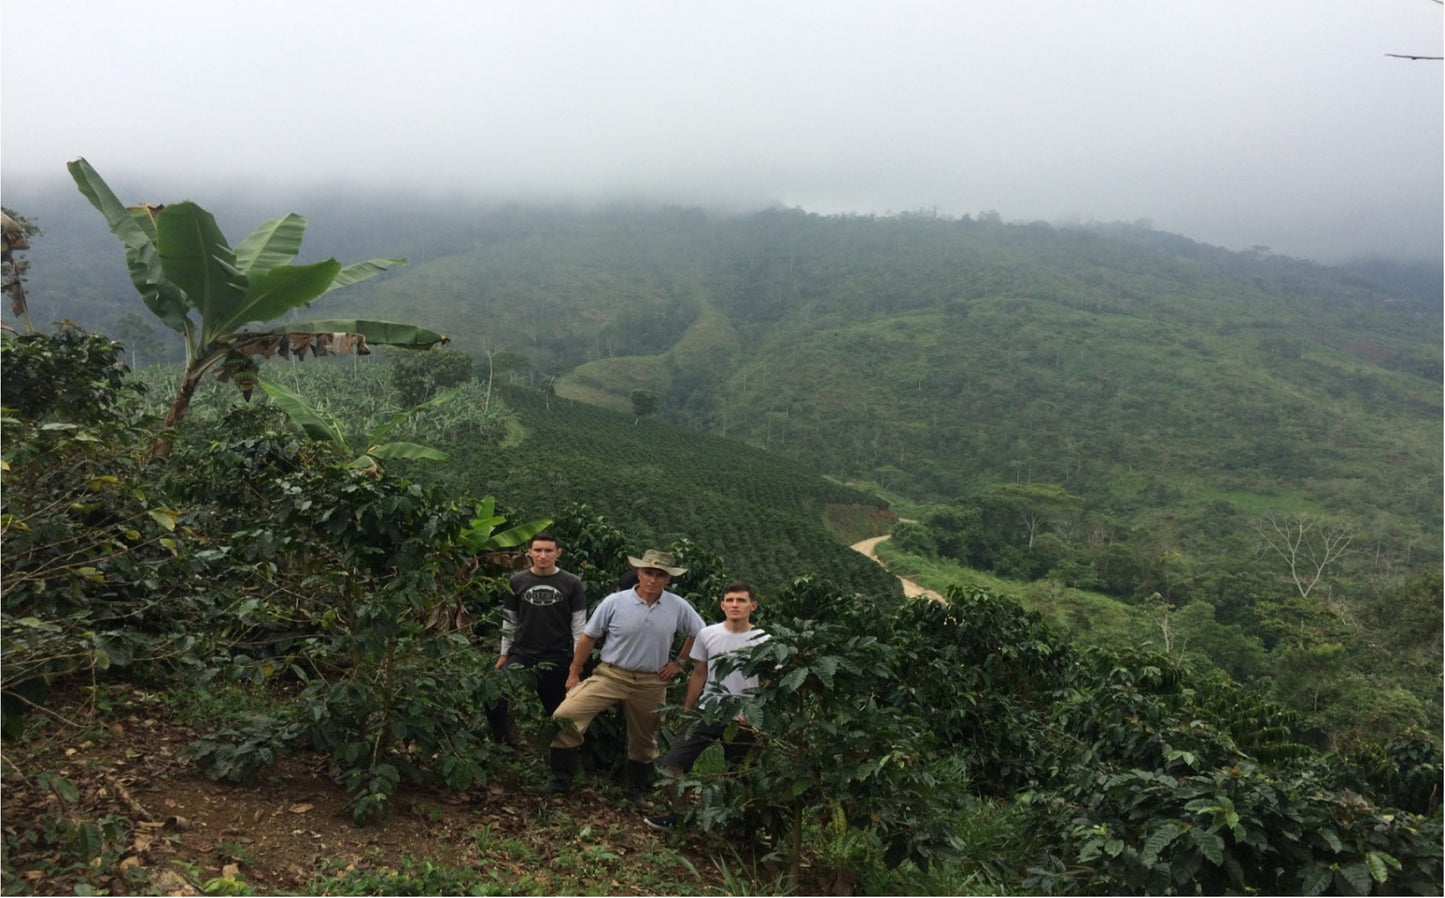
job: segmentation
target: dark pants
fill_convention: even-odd
[[[684,737],[674,741],[662,763],[664,767],[689,772],[705,749],[715,742],[722,741],[725,762],[730,767],[734,768],[740,765],[755,745],[755,735],[749,727],[740,726],[731,741],[724,738],[729,725],[720,723],[714,724],[698,723]]]
[[[565,697],[568,662],[555,662],[544,668],[538,666],[543,663],[534,658],[510,652],[504,671],[514,668],[531,669],[534,673],[537,693],[547,717],[550,717]],[[504,696],[486,710],[490,727],[499,737],[506,732],[510,719],[508,700]]]

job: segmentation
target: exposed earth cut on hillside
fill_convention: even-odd
[[[915,581],[904,577],[898,577],[908,598],[923,596],[941,601],[945,598],[940,593],[922,586]],[[876,547],[881,542],[890,538],[887,534],[860,541],[852,545],[853,549],[863,554],[878,563],[883,564],[876,554]]]

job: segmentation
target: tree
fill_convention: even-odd
[[[148,356],[159,352],[163,346],[155,337],[155,332],[142,317],[133,312],[127,312],[118,319],[115,330],[116,336],[130,349],[132,370],[138,366],[138,353],[143,349]]]
[[[1349,524],[1331,524],[1302,513],[1292,517],[1270,517],[1255,526],[1265,545],[1286,562],[1290,576],[1302,598],[1306,598],[1324,575],[1325,570],[1346,555],[1355,535],[1355,529]]]
[[[457,350],[441,349],[423,355],[409,352],[391,353],[390,368],[390,380],[404,405],[416,405],[426,401],[440,392],[475,380],[474,359],[466,353]]]
[[[651,390],[632,390],[631,397],[632,408],[636,423],[643,417],[657,412],[660,404],[659,396]]]
[[[1081,499],[1068,493],[1061,485],[1047,483],[1007,483],[993,489],[992,498],[1015,511],[1026,528],[1028,535],[1028,547],[1032,548],[1044,524],[1069,518],[1081,509],[1083,503]]]
[[[340,320],[293,323],[264,330],[244,330],[249,325],[271,321],[337,288],[366,280],[406,260],[375,259],[343,266],[333,258],[307,265],[289,264],[299,251],[307,220],[293,213],[265,222],[234,248],[228,243],[211,214],[190,200],[170,205],[124,206],[90,165],[82,157],[66,165],[82,194],[100,211],[123,244],[132,281],[148,308],[165,324],[186,338],[187,369],[152,451],[158,457],[168,456],[173,442],[170,433],[183,422],[200,379],[213,368],[220,379],[234,381],[248,399],[255,384],[258,366],[253,357],[324,355],[370,352],[369,343],[428,348],[447,339],[443,335],[413,326],[380,321]]]

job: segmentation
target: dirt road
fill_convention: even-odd
[[[937,592],[926,588],[908,578],[899,577],[907,597],[917,597],[921,596],[943,601],[943,596]],[[876,554],[876,545],[890,537],[886,535],[872,538],[854,544],[850,547],[882,565]]]

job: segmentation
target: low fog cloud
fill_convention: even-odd
[[[63,162],[83,154],[106,176],[154,182],[157,197],[205,196],[205,184],[245,185],[258,192],[316,186],[405,188],[435,195],[591,200],[621,197],[744,209],[779,203],[822,213],[933,210],[951,216],[995,210],[1008,220],[1150,220],[1157,227],[1233,248],[1268,245],[1278,252],[1335,261],[1364,254],[1438,258],[1442,237],[1442,62],[1393,59],[1388,53],[1441,56],[1442,7],[1430,0],[1239,0],[1187,5],[1144,0],[847,3],[818,0],[713,3],[649,2],[257,2],[212,4],[139,0],[125,4],[58,2],[6,5],[0,24],[0,156],[4,180],[63,174]]]

